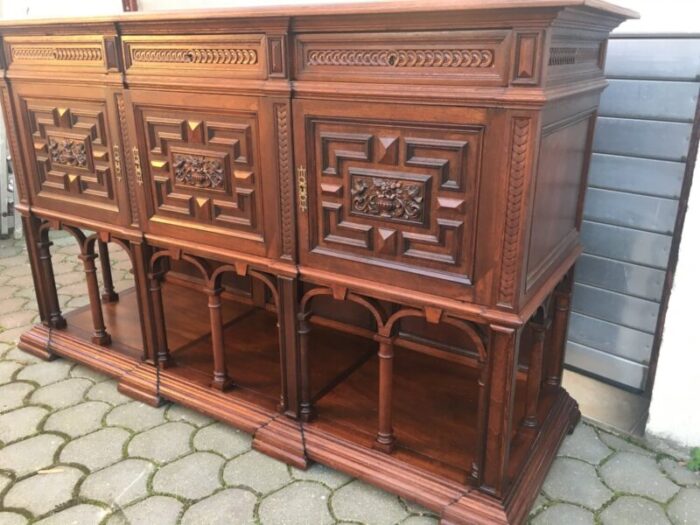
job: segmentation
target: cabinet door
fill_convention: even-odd
[[[22,83],[14,83],[14,96],[20,129],[21,142],[26,160],[29,192],[34,206],[82,218],[123,225],[129,222],[128,191],[122,169],[116,101],[117,92],[108,88]]]
[[[137,189],[145,229],[151,233],[217,246],[252,254],[273,256],[279,251],[276,233],[279,211],[274,155],[261,156],[260,146],[264,136],[265,146],[275,151],[275,133],[270,129],[272,118],[269,102],[262,105],[259,98],[140,90],[130,91],[128,98],[136,143]]]
[[[300,260],[302,264],[321,269],[471,300],[476,267],[477,204],[486,127],[486,109],[448,108],[393,104],[339,103],[297,100],[294,107],[295,142],[297,161],[306,171],[307,201],[300,204]]]

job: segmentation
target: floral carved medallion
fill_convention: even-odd
[[[182,184],[193,187],[198,188],[216,189],[223,188],[224,174],[224,169],[222,161],[220,159],[208,157],[201,155],[174,154],[173,159],[175,178],[176,182]]]
[[[425,189],[423,183],[398,179],[387,179],[365,176],[354,176],[352,180],[351,196],[352,200],[352,212],[386,218],[416,222],[422,222],[424,218],[424,196]]]
[[[48,137],[48,152],[52,162],[64,166],[82,168],[87,168],[87,150],[85,142],[80,140],[75,140],[67,138],[60,138]]]

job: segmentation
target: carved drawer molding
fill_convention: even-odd
[[[9,70],[26,70],[52,68],[72,69],[74,73],[89,71],[99,71],[118,70],[118,65],[116,40],[114,36],[89,35],[87,36],[43,37],[6,36],[4,40],[4,46],[5,56]]]

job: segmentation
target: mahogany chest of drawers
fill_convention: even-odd
[[[180,402],[254,434],[255,448],[299,467],[320,461],[425,505],[440,514],[444,524],[523,522],[562,438],[579,418],[577,406],[560,385],[574,261],[580,252],[578,233],[595,116],[603,81],[607,34],[632,13],[595,0],[443,0],[346,5],[123,15],[118,17],[2,23],[2,100],[42,322],[22,336],[20,348],[44,358],[70,357],[118,378],[120,390],[147,403]],[[91,303],[64,315],[52,270],[50,231],[65,230],[77,241]],[[134,278],[134,288],[115,291],[108,252],[126,249]]]

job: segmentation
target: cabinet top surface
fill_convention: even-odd
[[[201,20],[213,19],[289,17],[303,17],[415,13],[501,10],[518,9],[561,9],[569,7],[586,8],[624,18],[638,18],[638,13],[602,0],[403,0],[385,0],[387,1],[353,2],[330,4],[317,4],[250,6],[236,8],[168,11],[133,12],[109,16],[42,19],[0,20],[0,27],[27,26],[38,26],[52,24],[65,24],[68,19],[72,23],[104,23],[115,22],[128,23],[132,22],[179,21],[196,19]]]

